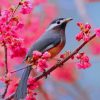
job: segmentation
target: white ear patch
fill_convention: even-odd
[[[57,23],[56,23],[49,25],[49,27],[45,30],[47,31],[51,30],[55,27],[58,26]]]
[[[49,26],[46,30],[47,31],[51,30],[55,27],[62,24],[64,22],[64,18],[63,20],[59,20],[58,19],[59,23],[58,25],[57,21],[54,23],[50,25]]]

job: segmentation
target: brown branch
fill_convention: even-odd
[[[2,98],[4,98],[7,92],[9,84],[6,84],[5,90],[2,96]]]
[[[35,78],[35,82],[39,81],[39,80],[48,75],[57,68],[63,64],[71,58],[76,54],[89,42],[94,38],[96,37],[96,34],[92,35],[88,41],[86,41],[83,43],[76,49],[66,58],[60,62],[58,63],[57,63],[49,69],[46,71],[44,72],[46,73],[43,73],[40,75],[36,77]],[[5,99],[6,100],[11,100],[14,96],[14,95],[13,93],[10,97]]]
[[[5,68],[6,72],[5,72],[7,76],[8,70],[8,63],[7,58],[8,60],[7,53],[7,47],[5,43],[6,42],[3,43],[5,55],[4,56]],[[4,92],[2,95],[2,98],[4,98],[7,92],[9,84],[6,84]],[[5,75],[5,77],[6,77],[6,76]]]
[[[76,54],[90,41],[95,37],[96,37],[96,34],[95,34],[93,35],[92,35],[88,41],[86,41],[83,43],[76,49],[66,58],[60,62],[58,63],[57,63],[49,69],[46,71],[44,72],[46,73],[43,73],[35,78],[35,82],[36,82],[42,78],[45,77],[45,74],[48,75],[57,68],[62,65]]]
[[[11,16],[11,20],[12,19],[15,13],[19,7],[20,6],[20,2],[16,7]]]
[[[3,100],[12,100],[14,96],[15,93],[12,94]]]
[[[17,5],[12,13],[11,17],[7,22],[8,25],[9,23],[14,16],[15,12],[16,12],[20,5],[20,1],[18,4],[19,5]],[[23,0],[21,0],[21,1],[22,1]]]
[[[5,43],[4,44],[4,53],[5,51],[4,59],[6,71],[6,75],[8,72],[8,63],[7,58],[8,60],[7,53],[7,47]]]

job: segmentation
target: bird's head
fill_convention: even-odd
[[[46,31],[53,30],[65,30],[65,28],[68,22],[69,22],[74,19],[70,18],[59,18],[54,20],[49,24],[49,25]]]

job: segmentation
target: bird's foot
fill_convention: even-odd
[[[61,63],[62,60],[63,59],[58,59],[57,62],[58,64]],[[58,67],[62,67],[63,65],[64,64],[59,64],[61,65]]]

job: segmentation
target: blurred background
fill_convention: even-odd
[[[65,48],[63,49],[61,53],[63,53],[68,50],[69,50],[73,51],[80,43],[75,40],[75,38],[76,34],[80,31],[76,24],[78,22],[90,23],[92,27],[93,31],[96,28],[100,27],[100,0],[32,0],[37,4],[34,8],[32,14],[23,16],[19,14],[18,16],[20,16],[25,26],[21,32],[19,32],[23,35],[21,35],[24,39],[24,44],[26,48],[29,48],[34,41],[43,33],[49,23],[54,19],[60,17],[66,17],[64,18],[72,17],[74,20],[68,24],[66,31],[66,35],[67,41]],[[74,62],[71,60],[65,63],[63,68],[59,68],[50,75],[46,80],[43,79],[39,88],[39,90],[37,90],[38,96],[37,95],[38,100],[99,100],[100,98],[100,77],[99,79],[100,73],[100,39],[96,38],[81,50],[87,53],[86,54],[90,57],[91,67],[87,69],[83,70],[84,69],[77,69],[76,65],[75,64],[75,60]],[[0,0],[0,9],[6,9],[10,7],[12,5],[16,5],[18,2],[18,0],[4,0],[1,2]],[[9,57],[10,61],[8,66],[12,66],[18,63],[20,63],[23,58],[19,57],[13,59]],[[13,67],[9,67],[9,71],[11,71],[19,68]],[[23,73],[22,72],[16,73],[16,77],[21,77],[19,76]],[[4,68],[0,67],[1,73],[2,76],[3,74]],[[2,51],[3,53],[2,49],[0,52],[0,56],[2,57]],[[54,62],[55,61],[50,62],[53,64]],[[1,88],[5,85],[1,86]]]

